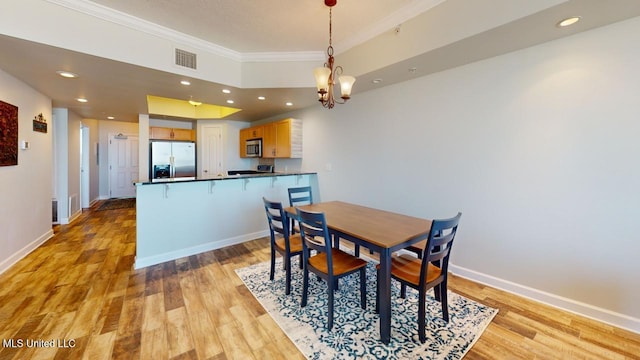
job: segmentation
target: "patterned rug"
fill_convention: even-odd
[[[109,210],[128,208],[134,208],[136,204],[136,198],[121,198],[119,199],[111,199],[107,200],[99,206],[98,211]]]
[[[375,310],[376,273],[375,264],[371,261],[367,267],[367,310],[360,309],[359,292],[359,278],[357,273],[340,280],[340,289],[335,296],[334,326],[331,331],[326,331],[327,308],[326,284],[312,275],[310,279],[308,305],[304,308],[300,307],[302,288],[302,271],[298,266],[297,259],[292,260],[292,274],[291,295],[285,296],[285,273],[282,267],[282,259],[278,257],[274,282],[269,280],[269,261],[236,270],[236,272],[257,299],[304,355],[309,359],[461,359],[473,345],[492,320],[498,310],[483,305],[452,292],[448,292],[450,321],[446,323],[442,320],[440,303],[427,294],[427,341],[421,345],[417,331],[417,291],[408,288],[406,300],[399,297],[400,285],[392,280],[392,318],[391,341],[386,346],[379,339],[379,320]]]

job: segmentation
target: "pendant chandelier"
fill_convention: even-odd
[[[337,0],[324,0],[325,5],[329,7],[329,46],[327,49],[327,61],[323,67],[314,68],[314,74],[316,81],[317,91],[319,99],[323,106],[330,109],[334,107],[335,103],[344,104],[350,98],[352,87],[356,80],[354,76],[342,75],[343,71],[341,66],[334,67],[334,62],[332,42],[332,7],[337,4]],[[336,77],[340,84],[342,101],[334,98],[334,88]]]

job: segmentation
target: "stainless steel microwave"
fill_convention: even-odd
[[[246,156],[249,157],[262,157],[262,140],[260,139],[252,139],[246,141]]]

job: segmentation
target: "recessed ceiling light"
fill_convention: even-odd
[[[264,100],[267,99],[263,96],[260,96],[259,95],[258,100]]]
[[[107,119],[112,120],[116,118],[113,116],[108,116]]]
[[[229,104],[233,104],[235,102],[232,100],[227,100],[226,102]]]
[[[376,79],[372,80],[373,85],[374,84],[378,84],[382,82],[384,80],[377,78],[379,79]]]
[[[183,85],[187,86],[191,85],[190,81],[184,80],[183,79],[180,83]]]
[[[88,100],[84,98],[77,98],[76,100],[79,102],[84,103],[88,102]]]
[[[58,74],[63,77],[68,78],[76,78],[79,76],[76,74],[71,72],[65,71],[57,71],[57,75]]]
[[[223,89],[222,92],[226,94],[230,94],[231,92],[231,91],[227,89]]]
[[[286,102],[285,105],[288,106],[293,106],[293,103],[291,102]]]
[[[580,21],[581,17],[579,16],[573,16],[575,17],[570,17],[565,19],[561,21],[556,25],[559,27],[566,27],[574,24]]]

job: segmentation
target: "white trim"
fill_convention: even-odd
[[[69,223],[70,223],[76,220],[82,213],[82,209],[79,209],[73,214],[69,217]]]
[[[174,30],[105,6],[95,3],[77,0],[45,0],[51,3],[106,21],[165,39],[178,44],[182,47],[186,46],[239,62],[275,62],[282,61],[286,62],[291,61],[320,61],[324,59],[324,52],[313,51],[293,52],[267,52],[241,53],[207,41]]]
[[[449,268],[452,273],[458,276],[483,284],[529,299],[557,308],[608,324],[640,334],[640,319],[601,308],[585,303],[546,292],[498,278],[472,270],[462,267],[450,264]]]
[[[108,7],[96,3],[79,0],[45,0],[51,3],[71,9],[102,20],[107,21],[171,41],[180,43],[224,57],[239,61],[241,54],[235,51],[171,29]]]
[[[8,269],[26,256],[45,242],[54,236],[53,228],[33,241],[0,263],[0,274],[4,273]]]
[[[197,254],[249,241],[269,236],[268,230],[266,230],[221,240],[214,241],[199,245],[187,248],[147,257],[142,258],[136,257],[134,265],[134,269],[138,269],[162,263]]]
[[[55,223],[61,225],[65,225],[69,224],[75,220],[81,215],[82,211],[82,209],[77,210],[75,213],[68,217],[65,217],[59,218],[57,223]]]

